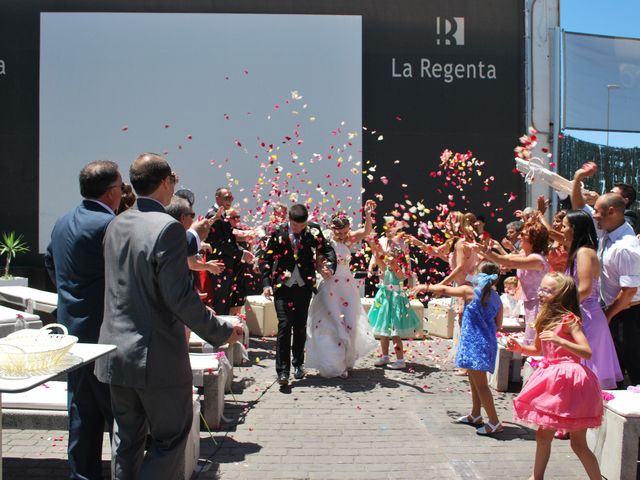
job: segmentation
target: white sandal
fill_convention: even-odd
[[[494,425],[489,422],[488,422],[483,426],[477,429],[476,432],[479,435],[491,435],[502,432],[503,431],[503,427],[501,422],[499,421],[498,423]]]
[[[459,417],[456,421],[457,423],[471,425],[483,425],[482,415],[476,416],[478,417],[474,417],[470,414],[465,416]]]

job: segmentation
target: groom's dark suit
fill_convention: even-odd
[[[315,254],[322,255],[333,273],[336,268],[336,256],[333,249],[326,240],[318,224],[308,223],[307,227],[297,236],[293,235],[288,224],[283,224],[274,231],[269,238],[261,263],[262,287],[272,287],[274,292],[274,302],[278,320],[278,326],[276,356],[276,370],[278,374],[285,372],[288,376],[291,362],[294,367],[302,367],[304,360],[304,348],[306,337],[306,323],[309,305],[316,281]],[[292,285],[292,276],[297,265],[299,275],[298,282]],[[291,345],[291,335],[293,329],[293,345]]]

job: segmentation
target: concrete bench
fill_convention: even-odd
[[[488,378],[489,386],[497,391],[504,392],[508,390],[509,382],[514,382],[519,383],[521,380],[521,370],[523,362],[523,356],[519,353],[509,351],[503,346],[498,343],[498,349],[495,366],[493,374],[489,374]]]
[[[250,334],[255,336],[262,337],[267,336],[272,337],[276,335],[278,327],[277,317],[273,300],[269,300],[261,295],[247,296],[244,308],[244,312],[246,316],[246,321]]]
[[[22,317],[26,324],[27,328],[34,329],[38,329],[43,326],[39,316],[29,313],[17,310],[4,306],[0,306],[0,338],[4,337],[15,331],[15,325],[19,314]]]
[[[448,339],[453,338],[454,324],[457,320],[458,315],[455,306],[453,306],[451,298],[432,298],[427,305],[427,331],[430,335]]]
[[[218,360],[211,354],[195,354],[191,353],[190,359],[193,377],[193,385],[202,388],[203,396],[202,414],[209,428],[217,428],[220,426],[224,409],[224,397],[227,374]]]
[[[17,286],[7,286],[5,287],[0,287],[0,301],[15,305],[24,308],[26,312],[31,313],[38,311],[51,313],[57,308],[58,294],[44,291],[29,287]]]
[[[613,395],[613,399],[605,403],[603,422],[600,428],[587,430],[587,443],[594,453],[600,466],[602,476],[609,480],[635,480],[639,478],[640,472],[638,465],[640,445],[640,393],[625,391],[613,390],[607,392]]]

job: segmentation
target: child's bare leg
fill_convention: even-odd
[[[403,358],[403,347],[401,338],[399,336],[395,336],[394,338],[393,336],[394,349],[396,356],[397,360],[402,360]]]
[[[578,457],[582,464],[587,474],[591,480],[601,480],[601,475],[598,463],[596,458],[592,451],[589,448],[586,439],[586,429],[584,430],[576,431],[572,431],[570,436],[571,448]]]
[[[499,422],[491,391],[488,385],[486,372],[473,370],[468,370],[469,379],[472,379],[474,385],[477,391],[477,394],[481,403],[487,414],[490,423],[496,426]]]
[[[481,416],[481,402],[480,397],[478,393],[478,390],[474,382],[472,374],[468,376],[471,389],[472,397],[472,407],[471,416],[475,418]]]
[[[388,356],[389,354],[389,344],[390,340],[389,337],[385,336],[381,336],[380,339],[380,344],[383,357],[384,356]]]
[[[530,480],[543,480],[545,471],[549,460],[551,449],[551,445],[556,430],[546,429],[540,427],[536,433],[536,448],[534,468],[533,475]]]

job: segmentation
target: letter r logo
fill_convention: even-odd
[[[464,17],[436,17],[436,45],[445,45],[464,46]]]

